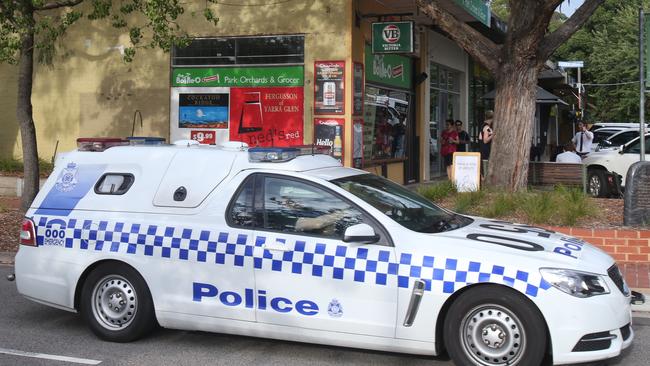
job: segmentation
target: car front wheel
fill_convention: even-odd
[[[593,169],[589,170],[587,186],[588,192],[592,197],[607,197],[609,192],[608,191],[607,180],[604,171],[599,169]]]
[[[541,364],[545,356],[547,339],[544,320],[538,310],[522,295],[508,289],[490,285],[481,285],[462,294],[453,304],[444,322],[444,337],[445,345],[453,361],[458,365],[470,365],[493,366],[508,365],[533,366]]]
[[[153,305],[149,290],[144,280],[136,270],[126,264],[113,262],[103,264],[93,270],[89,275],[83,285],[81,303],[81,313],[91,330],[101,339],[114,342],[128,342],[136,340],[149,333],[157,325]]]

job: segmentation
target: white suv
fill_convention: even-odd
[[[627,143],[617,150],[609,150],[594,152],[588,155],[583,161],[587,168],[588,176],[588,191],[592,196],[601,197],[605,197],[617,190],[618,180],[620,178],[620,186],[625,187],[627,171],[632,164],[640,160],[640,139],[637,137]],[[645,153],[650,155],[650,134],[645,134]]]

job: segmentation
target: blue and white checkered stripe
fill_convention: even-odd
[[[49,227],[59,228],[65,231],[65,248],[111,252],[130,255],[138,255],[243,267],[252,265],[256,269],[260,269],[379,285],[386,285],[410,288],[414,280],[424,280],[426,291],[450,294],[469,284],[484,282],[504,284],[514,288],[532,297],[536,297],[540,290],[549,289],[551,285],[542,280],[540,274],[533,274],[513,267],[478,261],[400,253],[396,259],[391,250],[373,249],[319,243],[317,238],[307,238],[303,240],[296,240],[288,245],[294,251],[276,252],[260,249],[269,239],[284,243],[289,239],[281,238],[282,234],[250,238],[244,234],[233,232],[218,232],[160,225],[148,225],[107,221],[98,221],[39,217],[37,228],[37,244],[43,245],[45,231]]]

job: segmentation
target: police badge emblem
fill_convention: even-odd
[[[76,163],[69,163],[63,170],[60,174],[55,184],[55,189],[61,192],[68,192],[74,189],[78,183],[77,176],[78,169]]]
[[[331,317],[335,317],[337,318],[342,316],[343,314],[343,310],[342,306],[337,299],[332,299],[328,306],[328,313]]]

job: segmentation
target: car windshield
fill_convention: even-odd
[[[399,185],[388,180],[372,174],[362,174],[335,179],[331,182],[351,193],[368,203],[401,225],[413,231],[424,233],[436,233],[456,229],[470,224],[473,220],[466,217],[443,210],[425,198]]]

